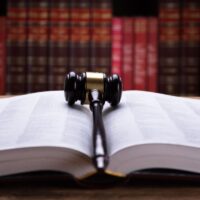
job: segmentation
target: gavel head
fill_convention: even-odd
[[[113,76],[107,76],[103,73],[89,72],[82,73],[79,75],[74,72],[69,72],[65,78],[65,82],[64,87],[65,98],[69,105],[73,105],[76,101],[80,100],[83,105],[86,101],[87,97],[87,93],[91,91],[92,90],[97,90],[101,92],[102,94],[102,98],[103,104],[106,100],[107,101],[113,106],[117,105],[120,102],[122,90],[122,85],[121,78],[116,74],[111,75]]]

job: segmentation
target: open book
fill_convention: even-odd
[[[200,100],[170,96],[166,95],[140,91],[123,92],[121,103],[115,108],[110,107],[109,104],[105,104],[103,112],[103,119],[105,125],[110,162],[106,172],[114,175],[125,176],[134,171],[142,169],[161,168],[185,170],[191,172],[200,172]],[[88,107],[77,104],[70,108],[65,101],[63,91],[53,91],[36,93],[3,99],[0,100],[0,176],[5,175],[42,170],[52,170],[66,172],[77,178],[82,178],[90,175],[96,173],[91,160],[92,148],[92,115]]]

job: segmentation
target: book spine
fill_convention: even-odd
[[[110,73],[111,69],[111,29],[112,17],[111,0],[102,0],[100,1],[93,1],[91,10],[92,16],[92,22],[91,28],[92,26],[91,33],[91,70],[106,73]]]
[[[79,32],[79,46],[77,54],[79,59],[78,60],[78,66],[81,72],[84,72],[89,70],[90,60],[90,29],[91,11],[90,9],[91,5],[90,0],[80,1],[79,4],[80,11],[79,12],[79,29],[77,29],[77,32]]]
[[[31,0],[29,1],[28,2],[28,58],[28,92],[32,92],[43,91],[47,90],[48,86],[48,44],[49,36],[48,32],[49,28],[48,26],[49,20],[49,5],[48,1],[44,0],[37,1]]]
[[[180,42],[181,44],[180,35],[180,7],[179,0],[161,0],[159,6],[159,62],[159,92],[163,93],[176,95],[180,94]]]
[[[148,33],[147,37],[147,89],[148,91],[157,92],[157,82],[158,64],[158,21],[156,17],[149,17],[148,20],[148,25],[147,29]]]
[[[192,0],[188,1],[183,1],[182,18],[182,45],[181,66],[181,94],[184,95],[190,95],[196,96],[200,94],[200,83],[199,79],[200,73],[200,2],[196,0]]]
[[[144,90],[146,89],[147,71],[146,67],[147,61],[147,18],[143,17],[138,17],[134,19],[133,27],[134,41],[133,53],[134,63],[134,73],[133,71],[134,81],[133,86],[135,90]]]
[[[52,1],[54,0],[51,1],[50,12],[50,28],[49,35],[50,33],[49,40],[49,79],[48,88],[51,90],[61,90],[63,89],[64,77],[67,72],[68,72],[69,68],[68,66],[69,62],[69,47],[68,49],[69,43],[69,10],[70,8],[69,1],[62,0]]]
[[[6,92],[9,94],[21,94],[26,92],[26,85],[27,59],[26,60],[27,54],[27,24],[26,26],[27,20],[27,5],[26,7],[27,1],[23,0],[20,1],[10,0],[8,1],[7,18],[7,37],[6,41],[7,49],[7,73],[6,80],[7,84]]]
[[[78,0],[73,0],[75,1],[70,1],[70,20],[69,29],[70,27],[69,36],[69,67],[70,71],[75,71],[75,72],[79,71],[78,68],[78,59],[79,59],[77,54],[77,50],[79,47],[79,42],[78,44],[79,38],[79,32],[77,30],[79,27],[78,18],[79,14],[78,9],[79,4]]]
[[[6,17],[2,16],[0,16],[0,95],[6,94],[5,93],[5,77],[6,61]]]
[[[90,50],[90,16],[91,18],[90,11],[90,1],[88,0],[84,1],[78,0],[73,0],[75,1],[71,1],[71,9],[70,14],[71,12],[70,31],[70,70],[73,71],[81,73],[80,72],[88,71],[89,70],[90,56],[89,54]]]
[[[122,77],[122,41],[123,37],[122,34],[123,26],[123,22],[122,18],[116,17],[115,16],[112,20],[112,67],[111,71],[113,74],[115,73]]]
[[[123,76],[122,74],[123,82],[123,89],[125,90],[129,90],[133,89],[133,51],[133,19],[131,18],[124,18],[123,23],[123,46],[122,50],[123,50],[122,54],[123,66]]]

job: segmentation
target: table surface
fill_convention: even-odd
[[[12,178],[10,182],[10,179],[5,181],[0,179],[0,200],[13,200],[17,199],[24,200],[35,199],[39,200],[52,199],[67,200],[71,199],[76,200],[83,199],[92,200],[96,199],[97,200],[114,199],[118,200],[123,199],[127,200],[132,199],[142,200],[146,199],[153,200],[163,200],[167,199],[186,200],[196,200],[200,198],[200,182],[196,183],[186,182],[182,183],[174,184],[172,180],[169,181],[165,180],[164,182],[158,183],[154,181],[148,183],[144,180],[142,180],[138,183],[136,182],[134,183],[117,185],[103,188],[89,188],[81,187],[75,184],[70,182],[66,183],[62,181],[61,182],[57,181],[36,181],[33,179],[22,179],[22,181],[18,179]],[[3,96],[0,97],[1,99]]]
[[[46,184],[48,185],[40,184],[33,184],[29,182],[21,184],[19,183],[1,185],[0,190],[0,200],[11,200],[18,199],[23,200],[35,199],[40,200],[52,199],[67,200],[71,199],[76,200],[82,199],[93,200],[99,200],[114,199],[118,200],[123,199],[127,200],[132,199],[142,200],[146,199],[153,200],[163,200],[167,199],[186,200],[196,200],[200,198],[200,185],[153,185],[140,185],[134,184],[136,185],[117,186],[108,188],[98,189],[74,187],[63,184],[56,183],[52,185]]]

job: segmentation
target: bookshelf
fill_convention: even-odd
[[[200,62],[199,58],[200,53],[199,36],[194,36],[197,38],[194,46],[193,44],[193,37],[189,35],[191,42],[183,41],[183,35],[180,31],[184,32],[186,29],[195,30],[200,30],[199,23],[187,22],[184,21],[183,12],[188,12],[186,7],[190,7],[186,0],[141,0],[137,1],[123,0],[125,1],[117,0],[104,0],[104,4],[110,2],[111,14],[112,18],[148,18],[155,17],[159,21],[157,36],[158,40],[157,51],[158,58],[157,79],[157,89],[154,91],[168,94],[196,96],[200,94]],[[78,54],[85,55],[80,59],[76,59],[75,53],[69,53],[70,57],[75,61],[69,61],[72,66],[81,65],[74,70],[78,71],[91,70],[101,71],[107,73],[111,72],[110,68],[106,67],[112,65],[112,50],[111,48],[113,35],[108,34],[112,25],[111,20],[102,30],[106,32],[107,30],[107,35],[96,35],[98,42],[91,43],[90,40],[84,41],[87,36],[87,34],[82,37],[77,35],[74,37],[76,41],[71,43],[71,36],[64,39],[66,44],[62,51],[69,51],[71,45],[75,47],[73,50],[78,51]],[[179,32],[179,44],[171,49],[166,46],[166,42],[162,43],[160,41],[160,37],[167,37],[165,33],[162,35],[160,19],[161,4],[166,3],[172,4],[177,3],[181,5],[180,20],[177,25],[173,25]],[[0,16],[7,16],[9,11],[8,8],[8,3],[12,0],[2,0],[0,3]],[[60,76],[55,79],[60,82],[54,87],[52,82],[49,87],[42,87],[48,89],[61,89],[62,85],[61,75],[64,70],[59,70],[54,72]],[[170,68],[170,59],[176,60],[177,64],[176,68],[180,68],[176,72],[176,74],[169,74],[172,72],[162,70],[166,68]],[[163,55],[167,47],[169,52],[174,51],[174,58],[168,56],[163,63]],[[199,0],[191,0],[200,11]],[[93,1],[87,0],[85,1],[80,1],[75,5],[79,5],[80,2],[89,5]],[[47,46],[54,46],[54,48],[62,43],[54,43],[50,42]],[[48,52],[44,55],[53,55],[54,53],[46,49]],[[69,18],[66,26],[69,28],[71,19]],[[84,32],[89,26],[84,24],[85,28],[80,30]],[[51,63],[60,63],[59,58],[56,62],[55,60]],[[62,37],[57,34],[55,38],[59,39]],[[46,8],[51,10],[52,5]],[[195,63],[195,67],[192,67],[192,62]],[[51,78],[47,77],[48,80],[54,80]],[[94,30],[87,30],[91,33]],[[68,62],[68,57],[64,62]],[[80,37],[79,42],[76,38]],[[174,31],[169,29],[166,33],[170,31]],[[105,31],[106,26],[109,28]],[[169,19],[165,17],[165,21]],[[98,46],[102,46],[98,50]],[[57,52],[61,51],[61,47]],[[87,61],[87,65],[83,63]],[[103,37],[104,42],[101,42]],[[87,69],[86,65],[90,66]],[[175,68],[169,70],[173,71]],[[24,0],[18,0],[25,2]],[[98,67],[98,63],[101,63]],[[30,51],[23,49],[28,52]],[[165,24],[164,26],[169,26]],[[198,33],[200,36],[200,31]]]
[[[197,0],[186,1],[188,0],[153,0],[129,1],[127,0],[123,1],[113,0],[113,17],[151,17],[153,16],[158,18],[158,57],[157,82],[158,92],[175,95],[192,96],[200,95],[200,27],[199,23],[200,19],[200,2]]]

